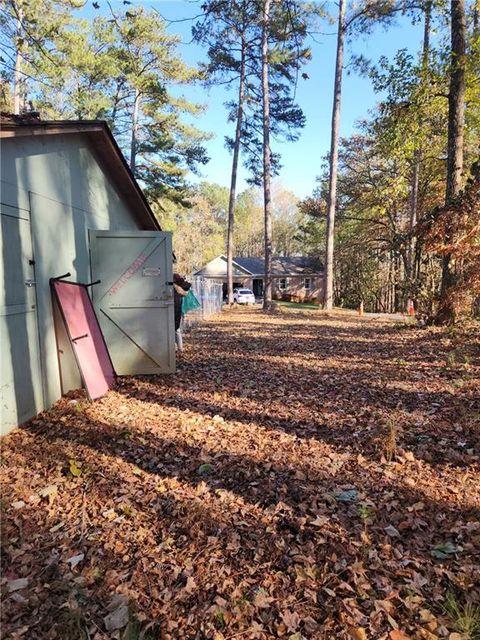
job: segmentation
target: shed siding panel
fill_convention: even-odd
[[[4,206],[8,206],[18,211],[18,215],[22,218],[22,212],[29,211],[29,195],[27,190],[23,189],[19,186],[5,181],[6,171],[7,167],[4,165],[3,158],[6,151],[3,142],[0,146],[1,151],[0,155],[2,158],[0,175],[2,179],[0,183],[0,201]]]
[[[5,433],[43,408],[35,287],[25,285],[35,280],[34,266],[31,262],[32,256],[32,243],[30,222],[24,211],[0,203],[0,293],[0,329],[1,345],[0,368],[0,433]],[[4,268],[5,264],[9,266],[8,273]]]
[[[128,208],[119,196],[106,171],[99,163],[84,136],[72,134],[68,135],[23,137],[2,139],[1,168],[2,183],[2,201],[16,207],[28,207],[28,191],[77,208],[108,220],[113,216],[116,223],[133,224],[138,228]]]

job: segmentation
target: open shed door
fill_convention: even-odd
[[[90,230],[90,241],[92,278],[102,282],[92,287],[93,302],[116,372],[121,375],[170,373],[175,371],[174,311],[173,306],[172,242],[170,233],[151,231],[98,231]]]

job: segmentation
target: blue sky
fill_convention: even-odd
[[[279,178],[283,186],[301,198],[311,194],[322,164],[322,157],[329,151],[333,83],[336,47],[335,25],[323,24],[325,34],[318,34],[311,43],[312,59],[304,70],[310,75],[307,81],[300,80],[296,99],[306,116],[306,125],[299,140],[294,143],[272,143],[273,149],[281,153],[283,167]],[[224,146],[224,135],[232,135],[232,124],[226,122],[226,113],[223,103],[232,95],[219,87],[207,91],[198,86],[185,89],[184,93],[188,99],[206,104],[206,111],[195,120],[196,127],[216,134],[206,145],[211,161],[202,168],[202,178],[228,187],[230,179],[231,156]],[[347,44],[345,63],[349,61],[350,53],[362,53],[374,61],[383,55],[392,57],[397,50],[404,48],[415,54],[421,45],[422,24],[412,25],[410,20],[404,17],[398,19],[395,26],[390,27],[388,31],[378,28],[367,38],[359,38],[352,43]],[[354,129],[356,121],[365,117],[379,99],[374,93],[369,80],[352,73],[348,75],[348,68],[344,73],[341,125],[341,136],[348,136]],[[199,7],[196,2],[158,0],[141,3],[147,6],[153,6],[168,20],[183,20],[199,14]],[[205,50],[189,42],[191,38],[191,21],[172,22],[168,29],[182,37],[181,54],[188,63],[194,65],[205,59]],[[246,187],[246,173],[242,168],[239,175],[239,191]],[[116,9],[122,6],[121,0],[116,0],[111,5]],[[336,7],[332,1],[331,11],[336,12]]]

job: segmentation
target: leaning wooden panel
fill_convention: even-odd
[[[115,380],[115,372],[90,298],[85,285],[52,278],[50,283],[61,313],[75,356],[83,382],[88,394],[89,398],[93,400],[102,396],[113,387]]]

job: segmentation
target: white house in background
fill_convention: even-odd
[[[324,269],[322,264],[318,258],[309,256],[278,256],[272,258],[272,295],[273,299],[304,302],[320,302],[322,297]],[[260,257],[234,257],[233,262],[233,272],[234,288],[244,287],[251,289],[257,297],[263,296],[265,261]],[[226,293],[227,281],[227,260],[225,255],[221,255],[212,260],[194,274],[205,278],[222,282]]]

